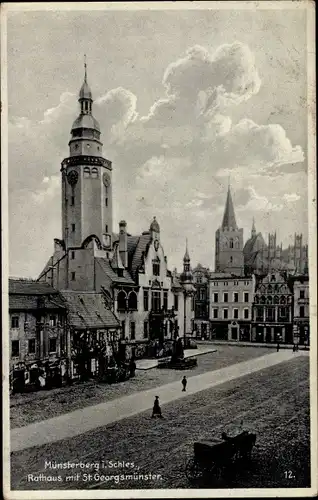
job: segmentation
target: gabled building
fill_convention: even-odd
[[[69,144],[69,156],[62,161],[61,169],[62,185],[62,239],[54,239],[54,252],[39,277],[39,281],[46,281],[59,290],[77,292],[88,292],[103,293],[110,308],[118,320],[121,328],[121,340],[134,346],[135,355],[139,357],[147,353],[147,345],[153,341],[162,344],[165,339],[174,337],[177,328],[180,336],[191,332],[191,307],[187,307],[188,297],[188,281],[179,279],[178,284],[168,269],[167,260],[160,239],[160,228],[155,216],[148,229],[137,236],[128,233],[126,221],[120,221],[118,235],[113,232],[112,205],[112,163],[103,156],[100,127],[93,115],[93,97],[88,85],[86,71],[84,81],[79,94],[80,114],[73,124]],[[177,301],[180,313],[186,304],[186,320],[179,321],[177,312],[174,308]]]
[[[273,271],[267,275],[259,278],[256,285],[253,305],[252,326],[252,341],[269,343],[276,342],[280,338],[283,343],[293,343],[293,295],[292,286],[287,276],[287,274]]]
[[[293,303],[294,307],[293,311],[294,331],[294,336],[297,335],[299,339],[299,343],[303,345],[309,345],[310,341],[310,329],[309,288],[309,279],[308,275],[299,275],[297,276],[293,276],[291,279],[293,286]]]

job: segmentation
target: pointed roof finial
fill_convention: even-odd
[[[84,54],[84,82],[87,83],[87,61],[86,54]]]
[[[188,238],[186,238],[186,249],[184,257],[184,261],[190,261],[190,259],[188,249]]]

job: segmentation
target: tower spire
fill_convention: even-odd
[[[87,83],[87,61],[86,54],[84,54],[84,82]]]
[[[183,261],[184,259],[184,262],[190,262],[190,258],[188,250],[188,238],[186,238],[186,248],[184,257]]]
[[[254,237],[256,234],[255,222],[255,218],[253,216],[252,228],[251,233],[251,237]]]
[[[228,189],[226,203],[225,208],[222,225],[222,229],[224,230],[228,230],[232,229],[233,231],[237,229],[236,221],[235,216],[232,198],[231,194],[230,185],[228,185]]]

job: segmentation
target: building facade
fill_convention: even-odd
[[[167,260],[160,239],[160,227],[155,217],[151,223],[149,229],[138,235],[128,234],[126,221],[120,221],[118,234],[113,233],[112,208],[112,163],[102,156],[102,146],[99,125],[93,115],[93,103],[92,94],[87,82],[86,70],[85,77],[79,94],[80,114],[73,124],[69,144],[69,157],[63,160],[61,169],[62,181],[62,231],[63,239],[54,239],[54,251],[40,275],[38,280],[47,282],[59,290],[63,291],[104,293],[108,298],[108,304],[120,324],[122,339],[132,344],[146,344],[152,341],[162,344],[166,338],[174,338],[176,325],[180,335],[191,332],[192,308],[188,306],[189,296],[185,293],[188,288],[188,280],[176,282],[168,268]],[[136,349],[140,354],[143,348],[139,345]],[[174,307],[178,301],[178,312]],[[184,309],[187,315],[184,321]]]
[[[232,275],[219,273],[211,273],[209,284],[210,308],[210,319],[211,337],[215,339],[226,340],[247,341],[251,341],[251,330],[252,308],[255,283],[255,277],[246,278],[242,277],[233,277]]]
[[[305,345],[310,345],[310,328],[309,291],[309,280],[308,276],[304,275],[302,276],[297,276],[293,277],[293,295],[294,309],[293,313],[294,325],[294,332],[298,338],[300,344]]]
[[[285,274],[274,271],[264,277],[258,278],[255,291],[253,307],[252,324],[252,341],[270,343],[277,342],[279,337],[283,343],[293,343],[293,298],[292,285]]]
[[[210,324],[209,315],[210,311],[209,302],[210,304],[209,295],[209,277],[210,273],[209,269],[204,267],[199,263],[193,270],[193,276],[194,284],[196,291],[194,298],[194,332],[196,337],[203,339],[210,339]]]
[[[299,234],[294,234],[294,245],[290,245],[284,249],[282,243],[278,244],[276,232],[268,235],[267,243],[260,232],[256,232],[255,223],[253,219],[253,223],[250,237],[246,242],[243,249],[245,274],[250,275],[254,273],[258,275],[264,275],[270,272],[270,270],[277,271],[284,271],[295,274],[304,274],[308,273],[308,245],[303,243],[303,235]]]
[[[237,226],[230,187],[228,189],[224,214],[221,227],[216,231],[215,240],[215,272],[229,273],[236,276],[244,276],[243,236],[243,229]]]
[[[67,311],[64,303],[59,293],[48,284],[29,280],[22,280],[9,279],[9,341],[11,382],[16,390],[23,390],[24,386],[38,383],[40,369],[45,375],[44,379],[53,383],[62,383],[67,374],[70,351],[70,345],[67,324]]]

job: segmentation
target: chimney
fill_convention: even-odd
[[[128,268],[128,251],[127,240],[127,236],[126,225],[127,227],[126,221],[123,220],[119,222],[119,253],[123,264],[125,268]]]

